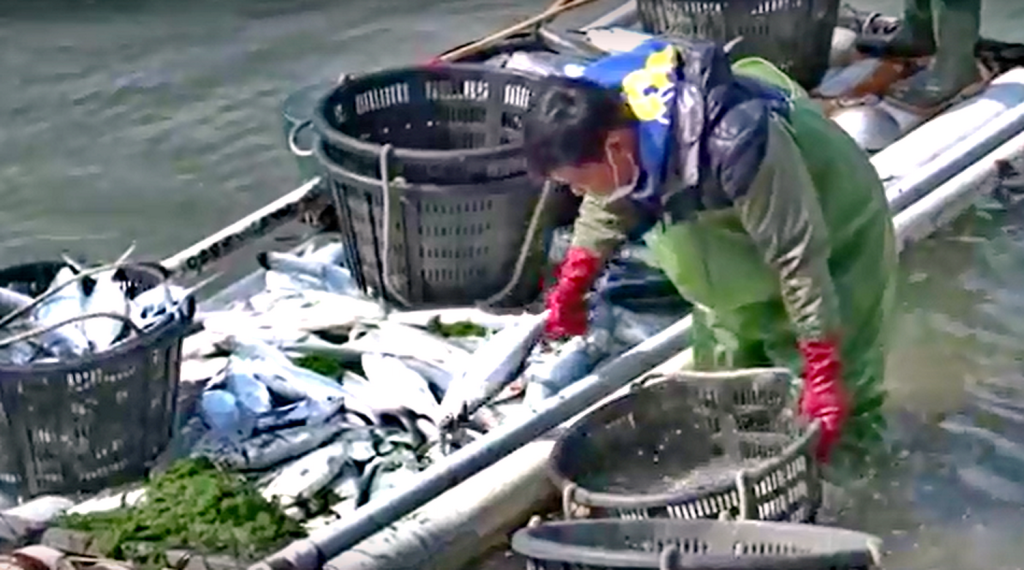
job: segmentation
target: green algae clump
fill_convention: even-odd
[[[299,522],[287,517],[276,503],[267,501],[250,481],[239,475],[218,470],[206,459],[190,459],[177,462],[166,472],[154,477],[147,483],[144,497],[139,504],[105,512],[63,516],[57,523],[59,527],[91,533],[94,543],[107,557],[134,562],[145,568],[161,568],[166,566],[166,551],[174,549],[185,549],[199,554],[229,556],[241,561],[253,561],[294,539],[306,536]]]

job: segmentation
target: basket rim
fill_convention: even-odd
[[[530,177],[527,173],[489,180],[483,183],[444,184],[439,184],[415,182],[405,182],[397,183],[393,180],[388,182],[392,190],[401,190],[402,194],[447,195],[472,195],[478,197],[483,197],[494,194],[504,193],[506,185],[512,186],[521,184],[523,180]],[[328,171],[330,176],[336,176],[347,182],[362,185],[380,190],[383,180],[356,173],[338,164],[326,154],[327,141],[320,139],[314,146],[314,153],[322,167]],[[538,190],[542,184],[536,184]]]
[[[378,156],[385,145],[378,143],[359,139],[346,134],[333,126],[325,117],[329,103],[340,89],[349,82],[366,81],[410,74],[435,74],[442,75],[449,71],[484,72],[488,74],[505,75],[529,80],[539,85],[545,78],[541,75],[520,70],[489,66],[481,63],[441,63],[434,64],[406,66],[350,75],[345,82],[337,84],[320,98],[315,105],[312,120],[319,139],[325,139],[330,143],[354,152],[371,156]],[[518,143],[507,143],[494,146],[472,149],[437,150],[393,147],[392,156],[397,159],[416,160],[439,160],[450,159],[456,156],[463,159],[478,158],[494,158],[495,154],[512,153],[523,146]]]
[[[557,458],[564,454],[569,437],[576,433],[593,415],[634,398],[643,391],[660,386],[671,385],[672,383],[664,381],[644,385],[607,402],[578,418],[563,430],[552,448],[546,468],[550,480],[563,492],[571,487],[574,500],[582,502],[588,506],[603,508],[637,509],[661,507],[669,504],[684,503],[733,490],[736,486],[735,479],[694,489],[682,489],[666,493],[613,493],[586,489],[570,479],[557,468]],[[818,419],[802,427],[801,433],[786,445],[779,455],[766,459],[753,468],[736,468],[737,475],[742,473],[748,477],[758,478],[777,469],[787,462],[804,447],[811,448],[821,432],[821,424]],[[779,367],[764,367],[763,370],[773,370]],[[677,381],[676,386],[686,383]]]
[[[100,367],[106,362],[118,359],[135,350],[143,343],[153,343],[155,339],[172,338],[186,332],[191,324],[197,308],[194,295],[188,295],[182,302],[186,308],[186,315],[177,310],[167,315],[158,323],[127,341],[118,343],[111,348],[101,352],[72,357],[52,362],[35,362],[24,365],[16,365],[0,361],[0,375],[10,374],[64,373],[87,366],[92,367]],[[165,277],[170,277],[170,271],[159,262],[130,262],[126,266],[139,265],[152,267],[164,273]],[[20,266],[27,266],[45,264],[68,265],[64,262],[50,261],[36,261],[1,268],[0,271],[14,269]]]
[[[517,530],[512,536],[511,545],[514,551],[529,558],[611,568],[634,568],[638,567],[659,568],[660,553],[653,551],[613,550],[592,546],[566,544],[537,535],[546,530],[570,527],[645,527],[668,527],[684,539],[686,531],[722,528],[751,528],[765,533],[769,541],[771,532],[785,533],[780,539],[811,547],[820,544],[834,545],[838,541],[844,542],[830,551],[814,552],[793,556],[769,555],[751,555],[747,557],[738,557],[732,553],[690,554],[680,552],[678,568],[691,568],[731,570],[737,568],[738,561],[751,560],[759,570],[791,570],[799,568],[820,568],[822,563],[842,564],[848,567],[870,567],[877,563],[876,556],[880,553],[883,542],[879,536],[859,531],[831,526],[762,521],[722,521],[706,519],[648,519],[634,520],[612,519],[586,519],[580,520],[547,522]],[[854,546],[863,543],[862,547]]]
[[[136,350],[142,343],[153,344],[153,339],[172,338],[180,335],[180,332],[187,330],[192,319],[176,312],[165,316],[164,320],[147,331],[127,341],[119,343],[112,348],[98,353],[82,355],[53,362],[36,362],[25,365],[13,365],[6,363],[0,363],[0,375],[7,374],[65,373],[88,366],[89,368],[102,367],[104,363],[117,359]]]

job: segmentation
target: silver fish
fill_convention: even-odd
[[[27,295],[12,290],[4,287],[0,287],[0,316],[4,316],[15,311],[30,305],[33,299]]]
[[[276,330],[286,331],[284,338],[294,337],[294,332],[310,333],[315,332],[330,332],[347,335],[358,323],[379,319],[383,314],[378,304],[358,301],[346,302],[336,296],[332,299],[310,300],[306,297],[279,303],[261,312],[245,312],[234,310],[203,312],[199,318],[205,329],[227,334],[242,333],[248,336],[275,338],[281,336]],[[291,340],[293,342],[310,338],[308,334],[301,338]],[[272,341],[275,345],[286,341]]]
[[[348,270],[332,263],[309,259],[285,253],[271,252],[263,252],[257,256],[258,262],[267,270],[313,278],[325,291],[346,295],[362,296],[361,291]]]
[[[362,464],[366,463],[373,459],[377,455],[376,444],[378,428],[359,428],[357,429],[351,429],[341,434],[340,438],[350,443],[349,456],[354,462]]]
[[[328,484],[331,490],[339,499],[347,499],[357,497],[359,490],[359,482],[361,474],[359,469],[353,462],[349,461],[344,464],[336,478]]]
[[[262,376],[271,376],[285,379],[296,392],[301,392],[304,396],[326,403],[336,399],[344,399],[346,393],[337,382],[304,368],[298,366],[291,362],[285,354],[267,344],[255,339],[243,339],[237,336],[232,336],[227,338],[225,342],[233,354],[245,358],[264,361],[260,364],[264,373],[256,379],[263,381]]]
[[[321,424],[338,415],[345,407],[344,401],[338,400],[328,404],[324,404],[311,399],[304,399],[297,402],[273,409],[260,415],[256,419],[255,431],[259,433],[298,425],[313,426]]]
[[[482,337],[477,337],[468,336],[464,337],[452,337],[445,339],[450,343],[465,350],[470,353],[476,352],[478,350],[485,344],[487,339]]]
[[[258,371],[254,373],[253,378],[264,384],[272,392],[282,398],[289,401],[297,401],[308,399],[307,392],[295,385],[275,367],[271,366],[258,366]],[[262,359],[256,362],[263,363]]]
[[[265,289],[249,297],[245,304],[247,310],[262,314],[280,310],[286,312],[318,305],[331,308],[333,312],[340,316],[353,314],[365,318],[383,318],[385,310],[377,303],[357,294],[341,294],[331,291],[326,291],[314,278],[303,275],[287,274],[274,271],[269,271],[264,274]]]
[[[457,370],[462,368],[466,359],[470,356],[469,352],[425,331],[396,323],[381,322],[371,325],[366,325],[363,330],[353,330],[353,339],[340,346],[345,349],[356,350],[366,353],[380,353],[395,356],[404,356],[416,358],[422,361]]]
[[[564,344],[553,354],[545,355],[529,366],[524,373],[527,383],[524,396],[524,404],[535,412],[543,401],[590,373],[602,359],[608,355],[609,342],[607,333],[596,338],[575,337]]]
[[[262,496],[268,500],[278,499],[283,506],[293,505],[301,500],[310,498],[330,483],[341,471],[343,467],[349,460],[348,453],[349,443],[345,441],[338,441],[311,452],[287,465],[261,492]]]
[[[387,314],[387,321],[423,328],[428,327],[431,322],[436,320],[445,325],[450,325],[468,321],[487,329],[498,330],[517,323],[523,318],[523,314],[509,315],[501,315],[492,313],[476,308],[457,307],[444,309],[405,311],[395,311]]]
[[[207,440],[196,446],[193,454],[206,457],[225,468],[243,471],[260,471],[271,467],[291,458],[299,456],[319,447],[347,428],[347,425],[339,422],[330,422],[316,426],[302,426],[260,434],[235,444]]]
[[[212,389],[203,392],[200,403],[203,419],[210,428],[210,432],[215,438],[233,441],[241,440],[249,436],[252,432],[252,425],[243,414],[236,397],[226,390]]]
[[[75,281],[62,288],[35,308],[33,312],[33,320],[43,326],[48,326],[82,314],[84,295],[79,281],[70,267],[65,266],[58,272],[50,286],[50,290],[69,281]],[[43,335],[44,343],[50,351],[58,355],[67,354],[83,355],[89,348],[89,341],[81,327],[81,322],[75,322],[54,330],[54,335]]]
[[[213,280],[213,277],[189,288],[169,284],[165,282],[157,286],[142,292],[129,302],[131,308],[130,317],[135,324],[143,329],[163,321],[166,316],[176,310],[187,297]]]
[[[375,395],[378,399],[374,406],[378,410],[403,407],[436,422],[439,418],[440,406],[430,390],[428,383],[424,378],[395,357],[378,354],[365,354],[362,359],[363,368],[371,384],[376,388]]]
[[[378,457],[365,468],[360,484],[360,492],[356,502],[358,506],[365,504],[372,498],[378,497],[399,488],[405,487],[419,476],[414,453],[406,449],[397,449],[386,456]]]
[[[96,313],[103,312],[123,315],[127,317],[130,311],[129,302],[121,287],[120,281],[115,278],[116,270],[110,270],[92,276],[94,284],[92,291],[84,300],[82,307],[82,313]],[[118,319],[103,317],[94,317],[82,321],[82,329],[94,352],[101,352],[109,349],[125,328],[125,322]]]
[[[440,399],[453,381],[454,373],[450,370],[429,362],[425,362],[412,357],[404,356],[397,357],[408,367],[424,377],[431,385],[434,389],[435,396]]]
[[[454,380],[445,394],[441,404],[441,413],[447,422],[472,412],[492,398],[511,380],[541,336],[548,314],[545,312],[539,315],[533,315],[517,324],[497,332],[477,351],[466,362],[463,373]]]
[[[233,356],[229,360],[226,376],[227,389],[238,399],[239,403],[254,415],[262,414],[271,410],[272,406],[271,396],[267,386],[255,378],[257,368],[252,361]]]

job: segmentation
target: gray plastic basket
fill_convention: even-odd
[[[638,16],[645,32],[694,39],[711,40],[724,44],[742,35],[742,40],[729,52],[733,59],[749,56],[758,56],[769,60],[807,89],[815,87],[827,70],[833,32],[838,18],[840,0],[637,0]]]
[[[319,101],[313,120],[320,141],[314,148],[329,188],[338,199],[338,218],[356,278],[362,288],[385,294],[393,300],[415,306],[470,304],[490,299],[503,290],[502,305],[522,305],[533,301],[539,292],[544,259],[541,236],[550,225],[545,218],[518,275],[515,269],[542,191],[542,182],[528,176],[522,145],[522,118],[537,90],[538,78],[528,74],[479,64],[456,64],[386,70],[347,78]]]
[[[847,570],[877,568],[880,564],[882,541],[876,536],[850,530],[810,525],[753,521],[657,520],[631,521],[609,520],[589,520],[538,524],[517,531],[512,537],[512,547],[515,552],[528,558],[527,569],[534,570],[658,569],[663,570],[703,569],[734,570]]]
[[[641,386],[582,417],[562,434],[553,450],[549,465],[551,478],[562,490],[565,516],[571,518],[577,506],[587,507],[590,517],[707,519],[724,518],[800,522],[813,521],[821,502],[821,475],[812,454],[818,433],[818,424],[803,428],[788,404],[794,376],[783,368],[762,368],[727,372],[682,372]]]
[[[171,440],[179,387],[182,343],[194,316],[195,300],[190,297],[183,304],[183,312],[170,315],[160,324],[128,338],[107,351],[57,362],[37,362],[26,365],[0,364],[0,493],[23,497],[96,491],[142,477]],[[64,262],[40,262],[0,269],[0,285],[36,297],[48,287]],[[122,286],[130,298],[161,283],[152,273],[130,265],[124,271]],[[145,264],[159,271],[159,265]]]

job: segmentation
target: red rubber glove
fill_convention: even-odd
[[[801,412],[806,418],[821,420],[822,430],[817,450],[817,456],[820,461],[826,462],[833,448],[840,438],[842,428],[848,414],[848,397],[841,378],[841,365],[838,343],[826,340],[800,341],[799,348],[804,360],[804,381],[799,403]]]
[[[585,296],[600,272],[603,264],[601,257],[584,248],[570,247],[557,273],[557,283],[546,298],[546,306],[550,313],[546,326],[546,333],[549,338],[556,339],[568,336],[578,336],[587,333],[588,314]]]

